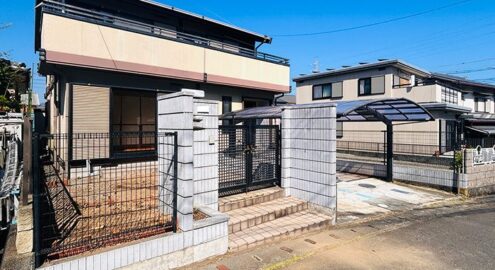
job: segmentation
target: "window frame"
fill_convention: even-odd
[[[364,96],[377,95],[372,93],[372,77],[365,77],[367,78],[362,78],[358,79],[357,88],[358,96]],[[369,80],[369,93],[366,93],[364,90],[362,95],[360,90],[361,85],[361,81],[366,81],[364,80]]]
[[[113,158],[131,158],[134,156],[140,156],[144,154],[156,154],[158,150],[158,141],[157,137],[158,131],[158,118],[157,114],[158,110],[158,105],[157,98],[158,92],[137,89],[116,87],[112,87],[110,90],[110,117],[109,121],[110,129],[110,148],[110,156]],[[130,126],[133,124],[124,124],[122,120],[123,107],[121,102],[119,123],[115,123],[112,114],[115,109],[115,96],[131,96],[139,99],[139,124],[137,124],[139,131],[133,132],[122,131],[122,126]],[[143,98],[152,98],[154,94],[155,97],[154,124],[143,124]],[[118,138],[117,134],[121,134],[125,136],[127,134],[131,134],[136,132],[139,143],[137,144],[138,148],[144,148],[141,150],[132,150],[127,152],[120,148],[136,146],[134,145],[127,145],[122,143],[122,137]],[[144,137],[148,133],[154,133],[155,135],[152,143],[146,143],[145,140],[149,137]],[[147,131],[142,128],[145,126],[154,126],[154,131]],[[150,146],[153,145],[152,149],[143,149],[147,146]],[[119,126],[118,131],[114,130],[116,126]],[[118,142],[115,140],[121,140]]]
[[[359,78],[357,84],[357,91],[358,97],[365,96],[370,96],[385,95],[386,93],[386,77],[385,75],[381,75],[379,76],[375,76],[369,77]],[[380,78],[383,77],[384,83],[383,92],[377,93],[373,93],[373,78]],[[367,93],[361,94],[360,91],[360,85],[362,80],[369,80],[370,88],[369,86],[370,92],[371,93]]]
[[[312,86],[312,100],[331,100],[342,99],[343,97],[343,82],[341,81],[337,81],[335,82],[319,84],[316,84]],[[342,84],[342,88],[341,95],[339,96],[334,96],[334,84],[337,84],[340,83]],[[324,87],[326,86],[330,86],[330,95],[328,96],[324,96]],[[318,88],[316,87],[321,87],[321,97],[315,97],[315,88]]]

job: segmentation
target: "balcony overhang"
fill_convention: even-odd
[[[290,68],[287,60],[266,54],[233,47],[225,47],[221,44],[197,37],[174,32],[161,33],[164,29],[157,30],[156,26],[144,25],[134,25],[134,30],[128,29],[128,25],[120,27],[104,22],[97,22],[69,16],[67,12],[63,14],[57,14],[51,10],[43,10],[41,38],[40,61],[43,66],[65,66],[104,70],[205,83],[280,93],[290,92]],[[142,33],[149,30],[148,34]]]
[[[48,68],[49,65],[76,67],[118,72],[141,75],[181,80],[214,84],[215,85],[221,85],[280,93],[286,93],[290,92],[290,86],[269,83],[224,76],[197,72],[187,71],[178,69],[154,66],[116,60],[112,60],[87,56],[71,54],[53,51],[44,51],[44,57],[40,61],[40,73],[44,75],[49,75]]]

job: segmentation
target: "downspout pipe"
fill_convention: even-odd
[[[282,93],[281,95],[275,97],[274,99],[273,106],[277,106],[278,104],[278,100],[286,95],[284,94],[286,93]]]

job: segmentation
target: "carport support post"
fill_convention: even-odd
[[[386,152],[387,159],[386,157],[387,163],[387,176],[386,180],[391,182],[393,179],[393,131],[393,127],[392,123],[387,123],[387,131],[386,135],[387,145],[387,154]]]

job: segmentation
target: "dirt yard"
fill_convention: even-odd
[[[48,193],[55,217],[48,226],[55,227],[52,248],[49,258],[53,259],[75,255],[97,248],[114,245],[167,232],[171,227],[171,209],[168,205],[172,204],[171,188],[171,183],[160,184],[156,162],[144,162],[139,164],[121,165],[114,167],[102,168],[90,174],[78,169],[71,174],[79,177],[57,179],[52,177],[47,182]]]

